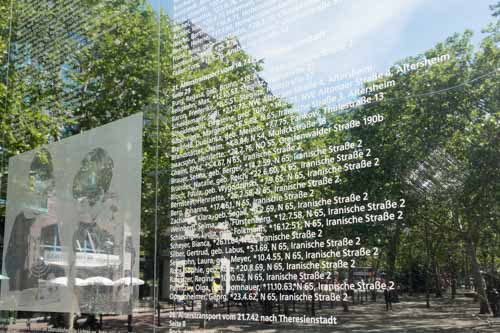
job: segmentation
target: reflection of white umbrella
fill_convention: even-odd
[[[59,277],[49,281],[49,283],[63,286],[67,286],[68,284],[68,278],[66,277]],[[74,285],[77,286],[86,286],[88,285],[87,281],[84,280],[79,278],[76,278],[74,282]]]
[[[87,285],[96,286],[100,286],[98,285],[105,286],[113,286],[113,281],[107,278],[99,276],[93,276],[95,277],[91,277],[84,280],[87,284]]]
[[[145,282],[142,280],[138,278],[123,277],[115,281],[114,280],[114,285],[120,285],[131,286],[129,285],[136,286],[143,285]]]
[[[6,280],[11,279],[9,277],[4,275],[0,274],[0,280]]]

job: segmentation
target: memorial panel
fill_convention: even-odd
[[[43,330],[78,329],[149,332],[246,332],[495,331],[500,314],[499,163],[499,32],[500,2],[494,0],[95,0],[0,0],[0,21],[9,27],[0,27],[0,69],[0,129],[0,225],[5,223],[0,303],[10,321],[7,331],[35,328]]]
[[[4,310],[87,313],[129,313],[132,305],[136,303],[137,293],[132,282],[139,277],[139,249],[142,137],[142,113],[13,157],[9,160],[9,177],[3,260],[3,275],[9,278],[2,280],[2,294],[0,308]]]
[[[279,331],[295,331],[305,326],[310,332],[340,330],[401,329],[425,330],[429,325],[448,329],[451,323],[433,318],[431,312],[448,313],[441,301],[473,288],[479,304],[467,303],[463,309],[486,309],[500,282],[497,267],[481,260],[473,248],[479,245],[497,263],[498,244],[492,249],[479,239],[498,223],[498,201],[491,191],[498,186],[479,181],[478,174],[498,177],[498,48],[498,6],[487,1],[462,6],[478,15],[472,19],[450,2],[403,1],[173,1],[173,73],[171,203],[168,299],[181,306],[170,313],[172,331],[197,331],[198,321],[213,329],[260,331],[265,324]],[[420,307],[434,309],[409,317],[403,311]],[[386,321],[388,310],[397,319]],[[453,316],[461,317],[457,303]],[[476,38],[467,28],[477,30]]]

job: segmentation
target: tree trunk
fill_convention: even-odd
[[[315,291],[314,287],[311,291],[312,298],[311,307],[311,316],[314,317],[315,317],[316,313],[315,308]]]
[[[470,230],[468,230],[465,236],[466,240],[466,245],[469,258],[471,266],[472,274],[473,275],[475,288],[479,298],[480,304],[480,314],[486,314],[490,313],[489,307],[487,299],[486,288],[486,284],[484,279],[480,271],[479,265],[477,261],[476,252],[474,242],[470,233]]]
[[[342,298],[342,302],[343,312],[349,312],[349,309],[348,302],[344,300],[344,295]]]
[[[456,298],[457,282],[456,276],[454,273],[453,276],[451,283],[451,299],[455,299]]]
[[[408,296],[413,296],[414,290],[413,291],[414,277],[414,266],[413,259],[411,255],[411,250],[410,252],[410,264],[408,269],[409,273],[408,282]]]
[[[435,297],[437,298],[441,298],[442,296],[442,289],[440,277],[439,268],[434,254],[432,261],[433,261],[433,270],[435,282],[435,289],[436,287],[435,293]]]
[[[394,275],[397,255],[400,239],[400,227],[398,223],[390,240],[389,248],[387,252],[387,272],[386,279],[389,281],[394,280]]]
[[[455,299],[456,298],[457,282],[457,270],[456,263],[453,259],[452,254],[450,254],[449,259],[450,264],[451,282],[450,280],[451,286],[451,299]]]
[[[430,280],[429,273],[429,269],[428,264],[425,269],[425,286],[426,304],[426,308],[430,308],[430,293],[429,278]]]
[[[425,283],[426,303],[426,307],[430,309],[430,288],[429,284],[430,274],[430,260],[431,262],[430,255],[430,245],[429,234],[428,225],[429,224],[425,223],[425,229],[424,227],[425,235],[426,254],[425,277]]]
[[[202,299],[201,302],[201,314],[206,314],[207,312],[207,301],[204,299]],[[204,316],[200,324],[200,328],[203,329],[207,329],[207,322],[205,318]],[[229,303],[229,300],[228,301]]]

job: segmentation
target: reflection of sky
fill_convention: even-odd
[[[264,18],[263,25],[273,31],[288,26],[288,31],[282,32],[271,38],[266,34],[245,41],[245,36],[238,36],[246,50],[255,58],[265,60],[265,70],[262,76],[272,85],[281,79],[277,68],[281,68],[281,72],[288,73],[299,67],[312,57],[317,57],[310,65],[311,81],[324,79],[333,73],[345,72],[371,64],[376,71],[384,71],[395,62],[407,56],[419,54],[427,50],[454,33],[470,29],[475,32],[475,42],[480,41],[480,31],[487,23],[492,21],[491,13],[488,7],[495,0],[376,0],[337,0],[337,4],[306,17],[287,23],[287,17],[280,20],[269,16]],[[216,33],[216,28],[210,24],[198,23],[206,32],[218,38],[225,37]],[[156,2],[157,9],[160,3],[172,16],[172,0],[151,0]],[[284,0],[252,0],[256,3],[280,3]],[[318,40],[311,42],[305,42],[308,37],[317,34]],[[311,2],[311,6],[320,3],[316,0],[301,0]],[[320,52],[331,53],[318,58]],[[211,12],[210,5],[206,5],[206,12]],[[286,0],[290,3],[301,3],[294,0]],[[233,1],[223,2],[229,7]],[[258,16],[264,14],[258,12],[251,15]],[[187,17],[174,17],[181,21]],[[343,46],[344,50],[333,52]],[[300,41],[305,43],[293,47]],[[189,17],[196,23],[196,17]],[[242,17],[248,17],[245,12]],[[188,0],[174,0],[184,2]]]

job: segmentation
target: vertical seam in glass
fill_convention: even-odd
[[[158,0],[158,7],[159,11],[158,16],[158,40],[157,59],[158,63],[157,68],[157,82],[156,101],[157,105],[156,110],[156,141],[155,182],[155,207],[154,230],[154,252],[153,273],[154,277],[153,290],[153,332],[156,333],[156,320],[155,320],[157,308],[159,305],[158,295],[157,270],[158,250],[157,252],[158,240],[158,179],[159,181],[158,172],[159,146],[159,142],[160,100],[160,84],[161,56],[161,0]]]
[[[9,28],[7,44],[7,55],[5,83],[5,94],[4,98],[5,104],[5,117],[8,113],[9,99],[9,75],[11,52],[12,26],[13,16],[14,0],[11,0],[10,3]],[[3,176],[7,174],[4,169],[6,165],[5,161],[6,155],[6,145],[5,141],[6,135],[5,129],[2,133],[2,141],[0,142],[2,151],[2,154],[0,162],[0,194],[3,193],[2,189],[7,187],[7,177]],[[2,122],[5,121],[6,123],[6,118],[2,117]],[[6,205],[6,199],[8,198],[5,197],[4,205]],[[3,262],[2,264],[2,271],[3,269]],[[4,226],[5,229],[5,223]]]

